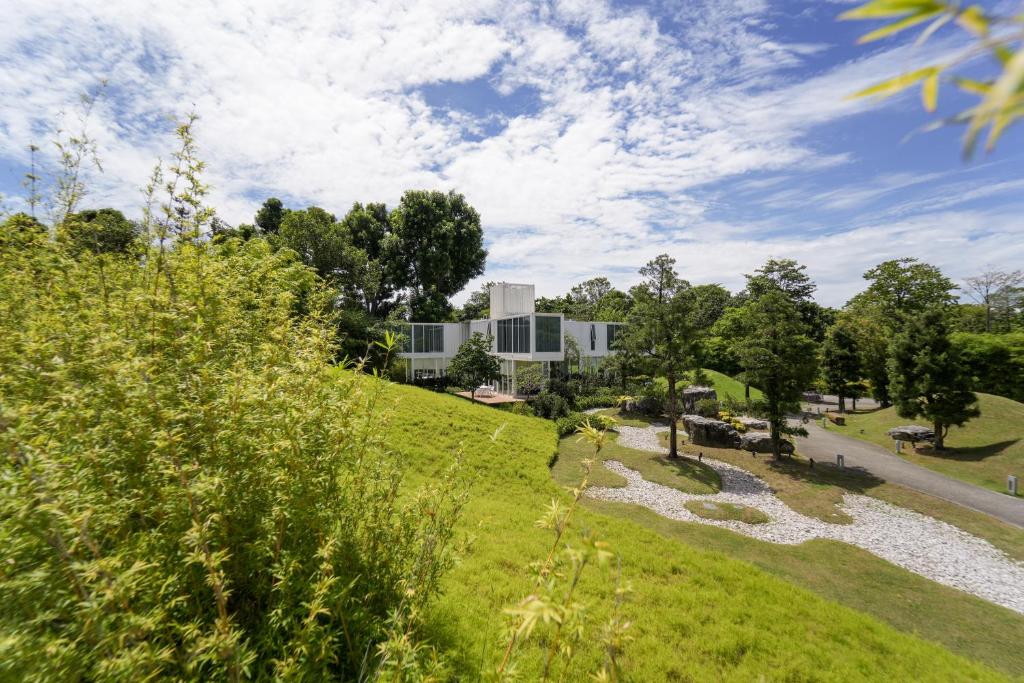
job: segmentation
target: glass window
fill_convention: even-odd
[[[614,344],[621,334],[621,329],[624,325],[616,324],[607,324],[607,335],[608,347],[610,350],[615,348]]]
[[[530,353],[530,317],[515,317],[497,321],[498,332],[497,349],[499,353]]]
[[[595,352],[596,348],[596,325],[592,324],[590,326],[590,350]]]
[[[536,342],[535,347],[537,352],[557,352],[561,351],[561,333],[560,318],[556,316],[538,316],[535,317],[536,323]]]
[[[442,353],[444,349],[444,327],[440,324],[414,324],[410,326],[411,340],[411,346],[414,353]]]

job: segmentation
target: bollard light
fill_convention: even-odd
[[[1018,495],[1018,481],[1017,477],[1012,475],[1008,475],[1007,482],[1008,491],[1010,494],[1015,496]]]
[[[836,454],[836,461],[837,465],[840,469],[844,467],[844,455],[840,454]]]

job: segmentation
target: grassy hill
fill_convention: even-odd
[[[1012,474],[1024,480],[1024,404],[1004,397],[978,393],[981,417],[970,421],[963,427],[951,427],[946,440],[947,450],[938,454],[926,448],[916,452],[911,449],[904,449],[903,456],[908,460],[951,477],[1001,492],[1006,492],[1006,476]],[[849,436],[873,442],[891,450],[895,444],[885,431],[895,426],[915,423],[925,425],[925,422],[908,420],[897,415],[895,408],[846,416],[847,427],[828,426]]]
[[[744,400],[745,396],[745,391],[744,384],[724,374],[714,370],[705,370],[720,400],[724,400],[727,396],[737,400]],[[758,388],[751,387],[750,392],[751,398],[758,399],[762,398],[762,393]]]
[[[716,680],[795,679],[803,680],[924,679],[999,680],[1002,674],[867,615],[821,597],[747,563],[689,545],[695,540],[679,530],[693,528],[708,534],[707,526],[676,524],[649,514],[646,525],[620,516],[617,506],[592,503],[581,510],[575,526],[593,529],[621,556],[621,574],[635,589],[623,609],[633,625],[625,656],[629,680]],[[546,555],[552,533],[534,527],[552,497],[567,496],[552,479],[548,464],[559,445],[552,422],[517,416],[448,396],[396,384],[388,393],[396,402],[387,441],[408,460],[412,481],[434,477],[461,451],[477,482],[461,528],[476,538],[474,549],[446,579],[446,593],[430,614],[430,635],[454,662],[458,677],[474,681],[496,664],[508,623],[502,612],[532,591],[527,564]],[[613,593],[613,578],[598,570],[584,577],[576,592],[597,622],[606,620]],[[544,653],[539,646],[531,645],[519,670],[524,680],[536,679]],[[590,671],[602,656],[595,645],[575,654],[574,662],[581,670]],[[714,529],[716,540],[740,537]],[[504,425],[495,443],[488,437]]]

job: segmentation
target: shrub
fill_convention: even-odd
[[[542,366],[538,363],[523,366],[516,370],[515,377],[516,388],[518,393],[529,396],[535,395],[540,393],[544,387],[545,383],[545,379]]]
[[[573,412],[556,420],[556,424],[559,436],[562,437],[575,433],[580,427],[588,423],[592,426],[598,429],[605,430],[613,428],[615,424],[615,420],[611,416],[599,415],[590,415],[579,412]]]
[[[603,408],[614,407],[618,404],[619,398],[614,392],[608,391],[602,391],[589,396],[578,396],[575,401],[576,410],[583,411],[595,408]]]
[[[533,411],[536,416],[554,420],[568,415],[571,409],[570,403],[561,396],[557,394],[546,391],[540,393],[532,402]]]
[[[95,680],[352,679],[392,660],[400,642],[422,650],[415,617],[430,600],[453,557],[452,527],[465,499],[460,484],[449,476],[432,488],[401,494],[400,462],[382,445],[381,380],[329,368],[336,344],[331,321],[318,313],[296,316],[297,303],[314,279],[289,250],[273,252],[263,239],[190,244],[148,253],[140,264],[107,255],[69,258],[49,244],[0,245],[0,473],[0,529],[5,561],[0,569],[0,633],[5,644],[0,670],[2,680]]]
[[[702,399],[695,402],[694,407],[695,414],[705,417],[718,417],[720,409],[719,401],[712,399]]]

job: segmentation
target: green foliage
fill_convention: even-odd
[[[254,223],[264,235],[272,235],[278,232],[285,216],[290,211],[283,206],[280,199],[272,197],[264,201],[254,218]]]
[[[97,210],[88,210],[69,215],[58,228],[58,237],[67,243],[69,250],[73,253],[81,253],[87,250],[95,254],[112,254],[135,255],[140,249],[139,238],[141,228],[129,220],[119,211],[110,207]]]
[[[697,347],[697,331],[693,323],[694,300],[689,283],[680,279],[674,268],[675,260],[664,253],[649,262],[640,270],[642,281],[630,290],[634,303],[627,326],[623,334],[622,345],[637,357],[643,357],[657,376],[664,377],[667,382],[666,404],[668,408],[670,428],[669,457],[677,457],[676,419],[678,412],[676,381],[690,368],[695,366]]]
[[[569,414],[556,420],[556,426],[559,436],[562,437],[575,433],[581,428],[586,425],[591,425],[602,430],[609,430],[614,428],[616,421],[612,416],[597,414],[587,414],[580,412],[570,412]]]
[[[970,419],[979,415],[976,396],[970,391],[970,376],[958,350],[950,340],[943,311],[933,308],[912,320],[892,342],[890,356],[890,383],[893,399],[899,415],[906,418],[924,417],[934,424],[936,450],[943,449],[945,433],[951,425],[961,426]]]
[[[577,410],[584,411],[594,408],[605,407],[612,407],[618,405],[621,396],[615,391],[606,387],[592,394],[577,396],[574,401],[574,405]]]
[[[15,249],[46,242],[48,235],[47,227],[26,213],[16,213],[7,217],[0,226],[0,248],[7,249]]]
[[[770,290],[749,304],[749,323],[754,333],[746,337],[740,347],[739,352],[749,381],[759,387],[763,393],[776,459],[780,459],[782,434],[791,432],[786,426],[786,414],[799,410],[801,394],[813,381],[817,369],[816,346],[806,333],[806,327],[800,320],[796,306],[781,290]]]
[[[294,306],[313,276],[285,252],[273,253],[263,240],[221,246],[187,242],[141,264],[84,254],[73,260],[47,244],[0,250],[0,448],[7,455],[1,465],[0,530],[7,557],[0,576],[5,679],[40,680],[154,678],[204,679],[352,677],[395,633],[415,642],[415,622],[452,559],[452,525],[465,497],[453,478],[398,500],[402,477],[398,463],[382,444],[381,381],[354,374],[328,375],[334,335],[321,315],[295,317]]]
[[[845,398],[851,395],[851,385],[861,378],[860,356],[855,332],[843,323],[837,323],[830,328],[822,348],[822,365],[827,389],[839,397],[839,412],[845,412]]]
[[[1024,331],[1007,334],[983,334],[955,333],[951,335],[951,340],[961,356],[972,377],[971,386],[973,390],[1007,397],[1024,403]]]
[[[714,399],[700,399],[694,405],[694,410],[695,414],[707,417],[712,417],[717,418],[720,410],[720,402]]]
[[[858,307],[877,310],[883,322],[891,331],[910,318],[931,308],[948,306],[956,301],[955,295],[956,285],[936,267],[913,258],[901,258],[886,261],[867,271],[863,277],[871,283],[865,291],[855,296],[851,303],[854,308]]]
[[[528,395],[534,395],[540,393],[545,386],[546,380],[544,375],[543,366],[539,363],[521,364],[516,370],[515,375],[515,385],[518,393]]]
[[[475,333],[462,344],[456,354],[451,360],[448,367],[448,374],[453,377],[464,386],[468,387],[474,397],[476,387],[500,375],[500,365],[498,359],[490,353],[493,339],[480,333]]]
[[[488,318],[490,314],[490,288],[495,284],[492,280],[483,285],[477,290],[471,293],[464,304],[456,313],[455,320],[462,321],[480,320]]]
[[[923,107],[929,112],[934,112],[937,106],[940,77],[947,78],[964,93],[978,98],[978,103],[942,121],[938,125],[953,123],[966,125],[964,148],[966,156],[971,155],[982,132],[988,127],[986,149],[992,149],[1004,130],[1024,114],[1024,14],[1001,16],[991,14],[977,4],[965,6],[959,3],[936,0],[873,0],[841,14],[841,19],[896,19],[862,36],[859,42],[864,43],[884,38],[928,21],[917,42],[922,43],[945,26],[955,24],[969,34],[970,45],[958,54],[944,57],[942,61],[896,76],[855,93],[852,97],[888,97],[920,83]],[[975,80],[976,69],[967,69],[967,64],[974,61],[979,53],[986,53],[993,57],[999,71],[983,80]]]
[[[447,302],[447,298],[457,293],[474,277],[482,273],[486,257],[479,215],[460,193],[410,190],[403,195],[391,218],[393,233],[398,244],[397,248],[408,265],[407,284],[414,291],[410,301],[413,319],[420,320],[443,319],[436,316]]]
[[[535,398],[531,402],[534,413],[537,417],[541,417],[553,420],[566,416],[571,412],[572,407],[570,402],[563,397],[555,393],[548,391],[543,391]]]

